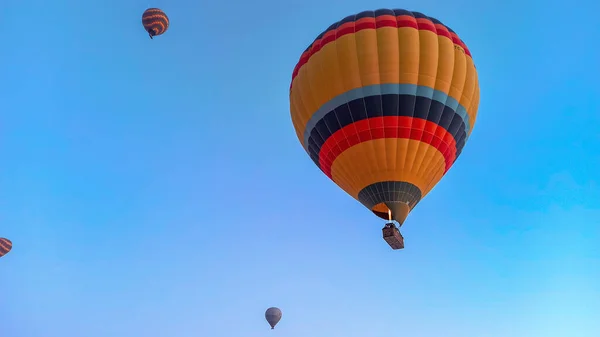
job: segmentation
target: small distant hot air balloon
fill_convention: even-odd
[[[282,317],[282,313],[280,309],[276,307],[271,307],[267,309],[265,313],[265,318],[273,330],[276,325],[277,325],[281,318]]]
[[[155,8],[149,8],[145,10],[142,16],[142,21],[144,28],[148,33],[151,39],[155,36],[161,35],[165,33],[169,26],[169,20],[167,16],[161,9]]]
[[[2,257],[12,250],[12,242],[8,239],[4,238],[0,238],[0,257]]]

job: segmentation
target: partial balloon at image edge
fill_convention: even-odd
[[[13,245],[11,240],[4,238],[0,238],[0,258],[1,258],[8,254],[12,249],[12,247]]]

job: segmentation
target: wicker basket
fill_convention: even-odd
[[[402,249],[404,248],[404,242],[403,237],[400,232],[398,228],[394,225],[392,224],[391,226],[387,225],[382,229],[383,235],[384,240],[389,244],[391,248],[395,250]]]

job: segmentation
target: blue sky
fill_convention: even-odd
[[[590,1],[577,4],[548,1],[378,1],[339,0],[202,2],[154,0],[56,1],[7,0],[0,3],[2,39],[0,97],[0,235],[14,240],[14,250],[0,261],[0,323],[3,335],[18,337],[190,336],[382,337],[386,336],[443,337],[597,337],[600,329],[600,137],[600,63],[598,5]],[[397,6],[435,16],[458,32],[474,54],[482,89],[478,123],[460,159],[442,181],[412,213],[403,228],[406,250],[392,252],[380,237],[383,223],[333,184],[314,165],[298,143],[289,115],[288,88],[293,68],[305,46],[333,22],[357,11]],[[151,41],[141,27],[140,16],[147,5],[164,8],[172,21],[168,33]],[[281,306],[284,318],[272,332],[262,316],[268,306]]]

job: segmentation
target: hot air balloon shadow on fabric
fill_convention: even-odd
[[[4,238],[0,238],[0,258],[4,256],[9,253],[12,249],[12,242],[8,239]]]
[[[167,30],[169,26],[169,20],[167,16],[161,9],[155,8],[149,8],[144,11],[142,18],[142,23],[144,28],[148,33],[152,40],[154,36],[158,36],[164,34]]]
[[[280,309],[276,307],[271,307],[267,309],[265,313],[265,317],[267,321],[271,327],[271,329],[275,329],[274,328],[282,318],[282,313]]]
[[[380,9],[349,16],[333,24],[319,36],[303,53],[293,72],[290,90],[290,105],[291,117],[297,136],[305,150],[318,168],[341,188],[380,218],[388,221],[383,230],[383,237],[393,249],[404,249],[404,240],[399,230],[411,211],[442,178],[458,158],[474,127],[479,103],[478,75],[469,49],[453,30],[439,21],[421,13],[398,9]]]

